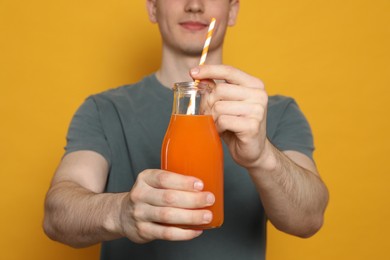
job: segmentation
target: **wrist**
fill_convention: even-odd
[[[110,208],[110,209],[104,221],[103,222],[103,227],[106,232],[117,238],[122,237],[124,236],[121,223],[121,213],[122,209],[123,201],[126,197],[126,193],[120,193],[116,194],[109,194],[113,197],[107,202],[110,204],[108,208]]]
[[[254,164],[253,167],[250,167],[249,172],[255,171],[256,172],[270,172],[274,171],[277,167],[277,160],[276,149],[268,139],[267,138],[264,144],[264,147],[258,159]]]

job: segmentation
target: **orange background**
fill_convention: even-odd
[[[270,94],[280,93],[295,97],[311,123],[315,137],[317,165],[330,191],[330,201],[323,229],[316,236],[305,240],[283,234],[269,226],[267,260],[312,259],[387,259],[390,211],[389,202],[390,168],[388,158],[390,151],[390,124],[388,115],[390,111],[390,0],[269,1],[257,0],[242,0],[238,24],[229,31],[225,47],[225,62],[263,79]],[[159,66],[160,40],[157,27],[148,22],[143,1],[119,0],[51,1],[47,0],[27,1],[1,0],[0,5],[0,123],[0,175],[0,231],[1,259],[98,259],[98,246],[76,250],[49,240],[43,233],[41,226],[43,215],[43,200],[53,173],[62,155],[68,124],[75,110],[89,94],[138,80],[144,75],[152,72]]]

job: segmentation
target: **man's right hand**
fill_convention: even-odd
[[[182,175],[161,170],[145,170],[139,174],[135,183],[129,192],[121,193],[104,193],[109,169],[108,163],[100,154],[90,151],[78,151],[66,155],[60,163],[46,197],[44,227],[46,234],[51,238],[74,247],[84,247],[104,241],[120,238],[124,236],[136,243],[145,243],[156,239],[171,240],[188,240],[199,236],[203,231],[175,227],[181,225],[189,226],[209,223],[212,219],[211,212],[203,208],[213,204],[215,199],[212,193],[203,191],[203,185],[202,181],[193,177]]]
[[[201,230],[185,229],[173,226],[180,225],[186,226],[208,224],[212,219],[212,212],[202,208],[210,206],[214,203],[215,199],[213,194],[209,192],[203,192],[203,185],[202,181],[194,177],[187,176],[161,170],[146,170],[139,174],[135,184],[129,193],[122,200],[120,216],[120,223],[123,234],[131,240],[138,243],[145,243],[156,239],[169,240],[188,240],[199,236],[202,232]]]

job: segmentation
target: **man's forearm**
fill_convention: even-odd
[[[104,241],[121,237],[117,223],[119,223],[120,204],[126,193],[112,194],[107,193],[97,194],[92,192],[75,183],[63,181],[56,184],[49,190],[45,203],[45,207],[44,230],[51,239],[56,240],[74,247],[86,247]]]
[[[299,166],[283,153],[276,149],[272,144],[268,143],[271,152],[268,157],[266,167],[253,169],[249,171],[251,176],[254,181],[259,193],[268,218],[273,224],[277,228],[285,232],[302,237],[308,237],[314,234],[322,225],[324,211],[326,207],[328,199],[328,192],[326,187],[318,175],[306,169]]]

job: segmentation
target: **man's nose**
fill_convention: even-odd
[[[204,11],[204,1],[202,0],[188,0],[186,5],[185,6],[185,11],[188,12],[199,13],[197,12],[203,13]]]

